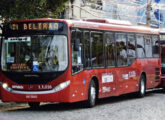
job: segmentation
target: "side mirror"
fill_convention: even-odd
[[[74,51],[79,51],[79,49],[80,39],[75,39],[74,42]]]

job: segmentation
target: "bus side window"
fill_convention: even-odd
[[[152,41],[151,43],[151,37],[148,35],[146,35],[145,37],[144,35],[145,45],[146,57],[151,58],[152,56],[152,43],[151,45]]]
[[[145,50],[144,47],[145,49],[144,44],[144,40],[143,35],[138,35],[136,36],[137,44],[137,57],[140,58],[145,58]]]
[[[116,35],[116,42],[117,56],[117,66],[120,66],[118,67],[122,66],[126,66],[127,64],[127,51],[126,46],[127,48],[126,43],[126,35],[124,34],[119,33],[117,34]]]
[[[90,52],[90,32],[86,31],[85,31],[83,36],[84,44],[84,63],[85,67],[84,65],[85,68],[90,68],[91,66]]]
[[[155,57],[155,58],[159,57],[159,40],[158,36],[153,36],[152,39],[153,43],[152,41],[152,45],[153,57]]]
[[[127,51],[128,61],[128,65],[131,65],[135,59],[136,57],[136,42],[134,34],[128,34],[127,37],[128,38],[127,45]]]
[[[92,32],[91,35],[91,39],[92,53],[92,58],[91,59],[92,63],[92,67],[104,67],[104,59],[103,44],[103,34],[100,32]]]
[[[106,65],[109,67],[115,66],[115,43],[113,33],[106,33],[105,36],[105,49],[106,61]]]
[[[80,31],[72,31],[71,37],[72,41],[71,39],[72,45],[72,73],[74,73],[78,72],[83,69],[82,54],[83,56],[82,41],[82,32]],[[74,44],[77,44],[78,43],[77,49],[73,48],[77,45]]]

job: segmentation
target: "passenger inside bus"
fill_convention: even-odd
[[[42,71],[44,69],[46,58],[45,60],[46,47],[47,46],[42,46],[41,51],[39,55],[39,69]]]
[[[52,70],[58,71],[59,67],[59,62],[57,52],[58,54],[58,46],[54,45],[55,46],[52,45],[48,47],[47,50],[47,55],[45,63],[46,64],[45,68],[47,71]]]

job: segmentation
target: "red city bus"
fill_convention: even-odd
[[[1,98],[1,89],[2,83],[0,78],[0,80],[0,100]],[[1,39],[2,34],[0,32],[0,41]],[[1,25],[0,28],[1,30]],[[1,45],[1,44],[0,43],[0,45]]]
[[[161,87],[165,88],[165,51],[164,53],[165,49],[165,30],[160,30],[160,39],[161,53],[161,85],[160,83]]]
[[[159,44],[159,33],[157,30],[149,28],[134,26],[128,23],[120,21],[113,21],[105,19],[95,19],[73,20],[64,20],[44,18],[40,19],[24,20],[8,22],[3,29],[3,37],[1,49],[1,85],[2,83],[1,93],[3,102],[28,102],[31,107],[38,107],[40,102],[70,102],[84,101],[88,107],[93,107],[95,104],[97,99],[113,96],[117,96],[128,93],[137,92],[139,97],[144,97],[146,88],[147,89],[153,88],[159,85],[161,81],[160,77],[161,67]]]

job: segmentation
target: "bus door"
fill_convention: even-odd
[[[71,32],[71,45],[72,49],[71,53],[72,61],[72,78],[76,87],[75,86],[73,93],[74,91],[75,100],[84,100],[84,96],[87,96],[88,91],[87,86],[88,85],[87,82],[88,82],[90,78],[90,73],[89,75],[88,69],[90,69],[90,50],[89,52],[90,44],[90,35],[89,31],[84,32],[79,29],[73,29]],[[85,54],[87,58],[85,60]]]

